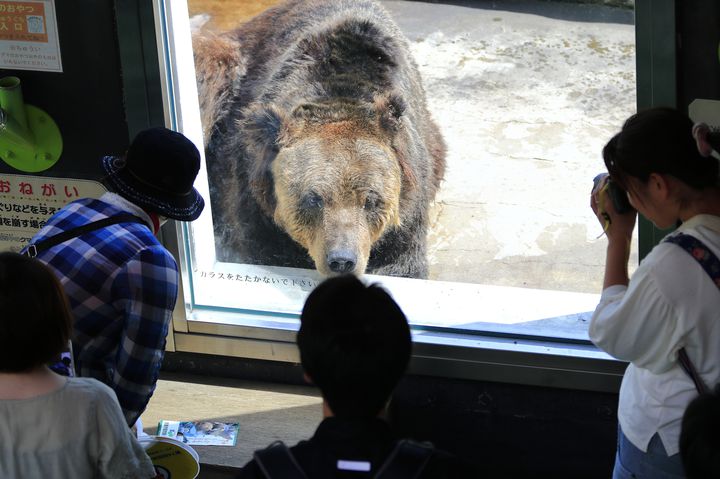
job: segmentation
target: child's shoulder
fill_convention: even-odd
[[[67,389],[73,393],[85,394],[102,397],[107,397],[114,398],[115,394],[111,388],[103,383],[93,378],[83,377],[69,377],[68,380]]]

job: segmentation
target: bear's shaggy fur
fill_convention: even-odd
[[[445,144],[427,109],[424,90],[406,40],[385,9],[373,0],[292,0],[268,10],[233,31],[218,35],[200,31],[194,35],[194,44],[218,259],[243,263],[314,268],[326,275],[349,272],[418,277],[427,277],[426,238],[429,205],[434,198],[445,169]]]

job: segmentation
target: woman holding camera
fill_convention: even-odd
[[[683,347],[703,382],[712,386],[720,381],[720,280],[713,278],[699,261],[711,261],[713,256],[720,257],[720,210],[719,163],[710,141],[711,134],[706,125],[694,125],[687,116],[673,109],[655,108],[632,115],[602,151],[611,180],[625,192],[631,206],[661,229],[681,225],[645,257],[630,281],[627,268],[632,233],[636,219],[635,210],[619,215],[607,193],[606,177],[592,191],[591,205],[607,234],[608,244],[602,296],[590,323],[589,336],[597,346],[617,358],[630,362],[621,385],[618,414],[619,436],[613,478],[684,478],[678,447],[681,419],[686,406],[698,393],[693,381],[679,364],[678,355]],[[681,237],[697,242],[688,250],[675,242]]]

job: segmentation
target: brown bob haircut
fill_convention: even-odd
[[[49,362],[65,350],[72,331],[72,317],[66,296],[60,283],[51,270],[41,262],[16,253],[2,252],[0,256],[0,337],[4,341],[0,351],[0,372],[20,373],[25,372]]]

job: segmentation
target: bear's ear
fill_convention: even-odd
[[[396,94],[392,94],[379,96],[374,99],[374,106],[377,116],[380,129],[388,134],[399,165],[403,174],[404,184],[411,188],[417,187],[416,176],[413,166],[407,159],[412,157],[410,143],[408,141],[407,134],[403,134],[402,123],[402,118],[406,108],[406,104],[402,97]]]
[[[266,213],[273,217],[276,203],[274,192],[274,183],[271,166],[273,161],[279,152],[281,139],[286,124],[285,114],[275,107],[271,106],[255,106],[245,112],[245,118],[239,128],[245,135],[244,142],[249,171],[249,184],[253,195]]]
[[[401,118],[405,111],[406,107],[405,101],[399,96],[395,94],[379,96],[374,99],[374,107],[377,113],[380,127],[385,131],[394,134],[401,128]]]

